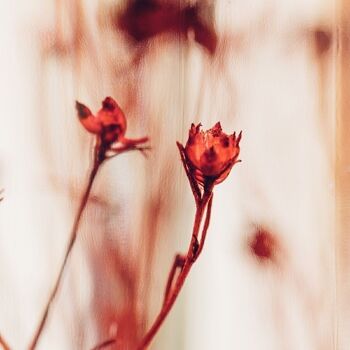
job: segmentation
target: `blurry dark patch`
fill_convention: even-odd
[[[323,56],[330,48],[332,44],[332,32],[329,30],[324,28],[318,27],[320,28],[315,28],[312,33],[315,47],[316,54],[319,56]]]
[[[210,54],[214,54],[217,44],[217,36],[211,20],[205,19],[203,13],[209,11],[202,11],[202,5],[197,4],[180,7],[178,3],[164,3],[153,0],[135,0],[129,2],[123,11],[115,16],[113,20],[117,29],[123,31],[136,43],[144,43],[152,39],[161,34],[168,33],[182,36],[186,41],[192,35],[197,43],[209,51]]]
[[[278,248],[277,238],[273,234],[267,230],[261,227],[256,227],[254,231],[252,236],[249,238],[248,243],[251,254],[261,263],[276,262],[277,254],[279,249]]]

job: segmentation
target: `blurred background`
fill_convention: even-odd
[[[96,112],[105,96],[113,96],[123,108],[128,120],[127,137],[150,136],[152,151],[147,159],[137,152],[124,154],[105,164],[95,182],[74,249],[38,349],[90,349],[105,338],[116,337],[120,349],[132,349],[153,321],[160,309],[168,273],[176,253],[186,252],[194,219],[195,204],[175,145],[175,141],[186,142],[190,124],[201,122],[206,130],[219,120],[227,133],[243,130],[241,160],[226,181],[215,188],[212,219],[203,253],[195,265],[176,304],[150,348],[156,350],[211,350],[215,349],[266,350],[309,350],[350,349],[349,205],[350,201],[349,111],[349,4],[344,0],[251,0],[133,0],[18,0],[0,2],[0,69],[1,73],[0,188],[4,188],[0,205],[0,331],[13,349],[26,349],[36,327],[63,258],[72,224],[91,166],[93,139],[78,123],[73,101],[79,100]]]

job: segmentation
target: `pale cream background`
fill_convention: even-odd
[[[107,225],[113,239],[118,242],[132,259],[138,260],[150,197],[158,198],[163,208],[156,229],[159,236],[155,250],[154,267],[150,273],[151,291],[148,297],[139,300],[150,304],[150,322],[159,308],[166,276],[176,252],[186,250],[195,208],[175,147],[176,139],[185,142],[189,123],[201,121],[207,129],[219,119],[226,131],[243,130],[241,162],[232,172],[228,180],[216,188],[209,236],[203,254],[194,268],[172,313],[154,343],[153,349],[172,350],[178,349],[191,350],[233,349],[248,350],[347,350],[350,346],[347,328],[349,304],[346,300],[346,270],[340,266],[344,254],[342,224],[337,221],[336,169],[343,169],[336,156],[344,145],[339,141],[336,149],[337,113],[340,102],[338,81],[343,77],[335,38],[341,22],[338,14],[342,5],[329,0],[237,1],[219,0],[214,4],[220,56],[211,61],[197,45],[187,46],[175,39],[159,38],[147,52],[139,68],[122,70],[132,55],[122,37],[114,35],[104,18],[113,1],[81,0],[85,21],[82,26],[84,40],[79,49],[73,49],[75,2],[66,0],[57,8],[54,1],[18,0],[0,2],[0,66],[1,73],[0,186],[6,189],[0,207],[0,330],[14,349],[24,349],[28,343],[60,264],[79,195],[86,179],[92,140],[76,121],[74,100],[79,99],[96,111],[105,95],[114,95],[129,116],[129,135],[151,137],[152,155],[146,161],[138,154],[127,154],[106,165],[100,174],[93,190],[98,208],[90,208],[83,229],[39,349],[88,349],[100,339],[95,326],[93,301],[94,273],[105,273],[91,270],[91,259],[97,247],[104,248],[99,225]],[[259,266],[249,253],[246,243],[254,224],[264,225],[278,235],[283,247],[281,268]],[[322,27],[333,33],[333,44],[322,59],[315,58],[312,30]],[[54,52],[61,44],[76,53],[59,55]],[[116,215],[102,219],[103,208],[115,208]],[[56,32],[58,22],[62,32]]]

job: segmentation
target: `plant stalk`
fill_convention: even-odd
[[[61,284],[63,275],[69,258],[76,241],[81,220],[82,216],[87,204],[95,178],[97,174],[100,167],[104,160],[104,151],[98,142],[95,147],[94,156],[94,163],[90,173],[88,181],[84,192],[76,215],[74,221],[69,240],[63,260],[57,277],[45,307],[44,311],[42,315],[38,326],[28,349],[33,350],[35,349],[45,327],[50,310],[51,307]]]
[[[144,350],[151,342],[166,318],[173,306],[197,257],[201,250],[198,241],[198,237],[203,216],[208,203],[211,199],[212,195],[211,191],[207,192],[204,192],[203,198],[198,203],[195,216],[194,224],[191,241],[189,247],[184,264],[173,289],[169,291],[169,294],[153,324],[144,337],[138,347],[138,350]],[[211,218],[210,217],[211,204],[207,209],[207,218]],[[204,229],[206,231],[209,224],[209,219],[207,219]]]

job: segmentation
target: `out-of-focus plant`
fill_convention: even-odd
[[[207,50],[209,54],[214,55],[216,48],[218,39],[213,25],[210,20],[203,15],[206,11],[206,5],[204,1],[199,2],[182,6],[176,3],[153,0],[133,0],[128,2],[125,10],[115,16],[115,25],[117,29],[125,32],[134,43],[142,44],[146,43],[157,36],[166,33],[173,34],[177,39],[180,35],[183,39],[188,39],[189,33],[193,33],[194,41]]]

